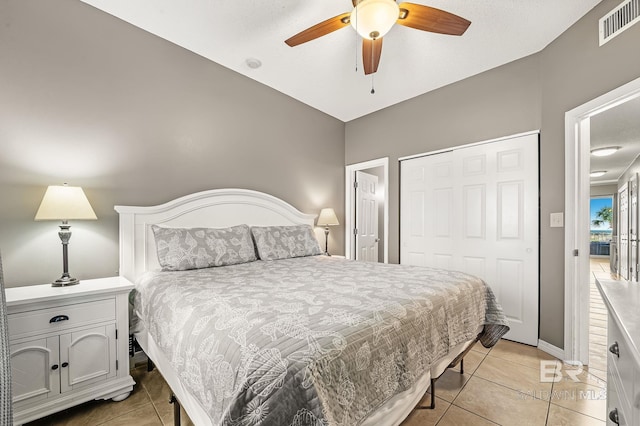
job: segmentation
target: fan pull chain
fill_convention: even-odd
[[[371,68],[373,71],[375,62],[374,55],[375,51],[374,47],[375,43],[375,38],[371,44]],[[375,70],[371,75],[371,89],[370,94],[375,94],[374,84],[374,80]]]

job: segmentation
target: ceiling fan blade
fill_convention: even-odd
[[[400,16],[396,23],[419,30],[451,35],[462,35],[468,28],[471,22],[461,17],[445,11],[435,8],[417,4],[404,2],[399,5],[400,11]]]
[[[382,42],[383,38],[381,37],[374,40],[367,39],[363,39],[363,44],[362,48],[363,56],[363,63],[365,74],[366,75],[374,73],[377,71],[380,60],[382,47]]]
[[[315,39],[347,26],[350,22],[349,18],[351,13],[350,12],[346,12],[317,24],[293,36],[285,41],[286,44],[292,47]]]

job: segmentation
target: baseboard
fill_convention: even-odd
[[[548,354],[560,360],[564,360],[565,355],[564,349],[561,349],[544,341],[539,339],[537,348]]]

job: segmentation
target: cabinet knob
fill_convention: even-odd
[[[48,321],[51,323],[55,323],[63,321],[69,320],[69,317],[66,315],[59,315],[54,317],[53,317]]]
[[[51,367],[52,370],[56,370],[60,367],[56,364],[55,364],[51,366]]]
[[[614,423],[617,425],[619,425],[619,417],[617,408],[615,408],[609,412],[609,419]]]
[[[69,365],[68,362],[63,362],[61,365],[62,368],[65,368]]]
[[[619,346],[617,341],[616,341],[609,347],[609,351],[614,354],[619,358],[620,357],[619,350]]]

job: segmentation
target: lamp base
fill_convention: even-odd
[[[74,285],[79,284],[79,280],[70,276],[68,270],[68,245],[71,235],[70,226],[66,220],[63,220],[62,225],[59,225],[60,229],[58,233],[61,240],[63,252],[63,273],[61,277],[52,283],[52,287],[59,287],[70,286]]]
[[[331,256],[329,252],[328,251],[328,242],[329,228],[327,225],[325,228],[324,234],[325,232],[325,253],[323,253],[327,256]]]
[[[52,287],[60,287],[76,285],[80,283],[78,279],[66,276],[64,276],[53,282],[51,283]]]

